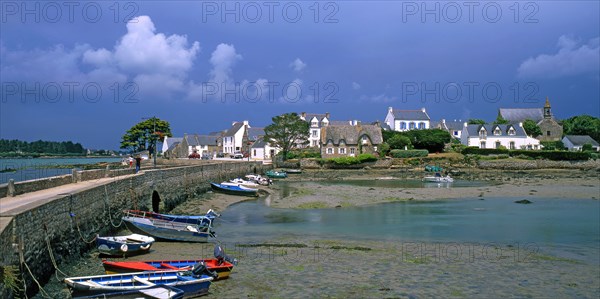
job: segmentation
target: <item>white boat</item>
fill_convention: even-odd
[[[260,185],[252,181],[246,180],[240,178],[236,178],[229,181],[228,183],[232,183],[245,186],[245,187],[249,187],[254,188],[259,186]]]
[[[449,175],[443,176],[438,172],[433,176],[425,176],[423,179],[423,181],[427,182],[444,183],[449,183],[453,182],[453,177],[452,179]]]
[[[271,184],[272,183],[271,179],[267,178],[257,174],[249,174],[251,175],[246,175],[245,178],[247,181],[251,181],[256,183],[260,185],[267,186]]]

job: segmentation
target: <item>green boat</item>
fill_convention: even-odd
[[[270,170],[265,173],[269,178],[285,178],[287,177],[287,173],[286,172],[282,172],[271,170]]]

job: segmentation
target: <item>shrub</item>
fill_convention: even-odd
[[[564,145],[562,141],[543,141],[539,143],[543,146],[543,150],[563,150],[565,149]]]
[[[393,136],[387,141],[387,142],[392,149],[404,149],[406,146],[408,149],[412,149],[412,144],[410,139],[406,136],[400,135],[401,134],[397,134]]]
[[[482,155],[503,154],[507,154],[510,152],[506,149],[484,149],[476,147],[468,147],[463,149],[461,153],[465,155],[471,154]]]
[[[372,162],[377,161],[377,157],[372,154],[366,153],[365,154],[361,154],[357,156],[357,160],[358,159],[360,163],[368,162]]]
[[[386,143],[385,142],[379,145],[379,147],[378,152],[380,157],[386,157],[388,154],[390,150],[390,146]]]
[[[390,150],[390,155],[395,158],[406,158],[421,157],[425,157],[430,153],[426,150]]]
[[[524,156],[536,159],[560,160],[573,161],[582,160],[586,160],[590,159],[591,155],[585,152],[579,152],[557,151],[540,151],[518,150],[514,150],[509,152],[512,157],[520,156]]]

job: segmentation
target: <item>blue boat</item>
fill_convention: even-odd
[[[73,297],[75,299],[101,299],[108,298],[131,299],[180,299],[184,298],[184,291],[177,288],[166,285],[159,285],[145,289],[128,291],[117,292],[105,294],[105,293],[93,295]]]
[[[140,272],[124,274],[100,275],[95,276],[73,277],[65,278],[64,281],[73,292],[74,296],[85,296],[103,294],[111,294],[121,292],[138,291],[152,288],[163,285],[174,287],[184,292],[184,297],[192,297],[207,294],[211,281],[215,278],[212,274],[208,275],[205,267],[201,264],[196,264],[192,270],[184,272],[178,271],[166,271]]]
[[[215,191],[233,195],[251,196],[255,197],[258,196],[258,189],[250,188],[239,185],[229,185],[213,183],[211,181],[211,188]]]
[[[144,235],[135,234],[124,236],[115,236],[101,237],[97,235],[96,242],[97,247],[100,253],[112,256],[129,256],[148,252],[155,239]]]
[[[151,236],[160,241],[171,241],[194,242],[207,242],[209,236],[215,236],[211,226],[202,225],[179,222],[163,220],[151,217],[145,213],[140,214],[133,211],[128,211],[122,218],[127,228],[134,233]]]

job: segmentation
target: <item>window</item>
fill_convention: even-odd
[[[374,146],[373,149],[376,153],[377,151],[377,146]]]
[[[317,140],[312,140],[312,146],[317,146]]]
[[[545,136],[551,136],[551,131],[547,131],[547,135]]]
[[[508,135],[512,135],[511,136],[516,134],[515,130],[513,129],[515,128],[510,128],[508,132]]]
[[[318,130],[312,130],[312,137],[318,137]]]
[[[312,128],[313,127],[317,127],[318,126],[318,122],[314,121],[312,122],[311,123]]]
[[[501,148],[501,142],[500,141],[496,141],[495,144],[495,148],[497,149]]]
[[[486,148],[486,142],[485,141],[481,141],[480,144],[480,148]]]
[[[333,148],[327,148],[327,154],[333,154]]]
[[[479,132],[479,137],[482,138],[486,138],[487,134],[488,133],[484,130],[486,129],[481,129]]]
[[[339,154],[346,154],[346,149],[344,148],[339,148],[338,151]]]
[[[363,135],[362,138],[362,143],[364,144],[368,143],[368,137],[365,135]]]
[[[509,144],[509,148],[512,150],[516,149],[515,148],[515,142],[513,141],[512,140]]]
[[[409,125],[409,129],[411,130],[415,129],[415,123],[414,122],[410,122]]]
[[[405,122],[401,122],[400,125],[400,129],[402,130],[406,130],[407,127]]]
[[[256,149],[254,149],[253,152],[253,156],[257,156],[256,151]]]
[[[453,135],[456,136],[458,136],[458,131],[453,131]]]
[[[422,122],[420,124],[419,122],[418,128],[421,129],[425,129],[425,124],[426,123]]]
[[[494,135],[499,136],[497,135],[501,135],[501,130],[498,128],[497,127],[494,131]]]
[[[355,154],[355,148],[350,148],[350,154],[353,155]]]

